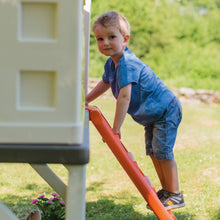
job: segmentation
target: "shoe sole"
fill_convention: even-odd
[[[171,206],[164,207],[168,210],[174,209],[183,208],[185,205],[185,203],[180,204]]]

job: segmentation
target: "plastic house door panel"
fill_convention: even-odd
[[[83,31],[83,0],[46,0],[20,0],[14,1],[6,0],[0,2],[0,28],[1,32],[0,39],[0,98],[1,102],[0,115],[0,137],[1,143],[27,143],[48,144],[52,143],[65,144],[78,144],[82,143],[83,124],[82,111],[82,89],[81,82],[83,51],[82,41]]]

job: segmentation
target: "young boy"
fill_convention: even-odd
[[[111,87],[112,92],[116,100],[116,109],[112,131],[121,137],[120,129],[127,113],[129,113],[134,120],[145,127],[146,154],[150,156],[152,160],[162,186],[162,189],[157,192],[159,198],[163,204],[168,209],[179,208],[185,206],[183,196],[179,191],[177,167],[173,153],[173,149],[177,133],[177,129],[182,117],[182,113],[181,106],[178,100],[175,96],[163,83],[155,74],[149,66],[137,58],[134,53],[129,50],[127,46],[130,38],[130,25],[124,16],[117,12],[111,11],[100,16],[95,22],[93,26],[93,31],[96,38],[99,51],[104,55],[109,57],[105,65],[105,71],[100,82],[96,86],[86,97],[86,105],[95,99]]]

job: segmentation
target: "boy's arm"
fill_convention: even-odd
[[[110,88],[110,84],[106,83],[102,80],[92,89],[92,91],[86,95],[85,99],[86,105],[89,105],[87,104],[95,99]]]
[[[121,88],[117,99],[116,106],[115,118],[114,119],[113,129],[112,129],[114,133],[119,135],[120,138],[120,129],[124,120],[129,106],[131,95],[131,88],[132,88],[131,84],[130,84],[126,86]]]

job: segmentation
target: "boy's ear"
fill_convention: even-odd
[[[130,37],[130,35],[126,34],[124,36],[124,43],[128,44]]]

